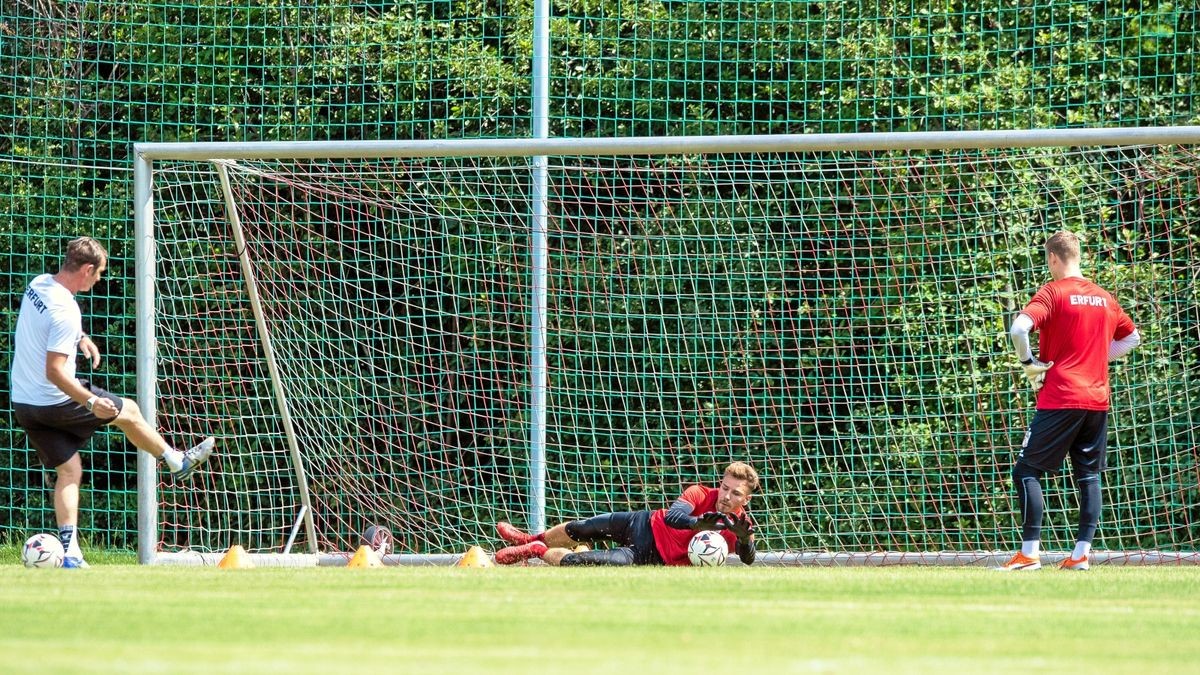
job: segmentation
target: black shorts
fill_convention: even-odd
[[[1065,457],[1069,454],[1074,473],[1100,473],[1106,466],[1107,426],[1107,411],[1061,409],[1057,410],[1037,410],[1024,439],[1018,459],[1029,465],[1050,473],[1057,472],[1062,466]]]
[[[85,407],[71,400],[56,405],[42,406],[14,403],[14,410],[17,423],[25,432],[43,465],[48,468],[54,468],[71,459],[95,433],[99,428],[112,422],[116,417],[104,420],[98,418]],[[88,380],[79,379],[80,384],[96,396],[108,399],[115,404],[119,414],[123,406],[123,400],[115,395],[92,384]]]
[[[664,565],[657,548],[650,521],[652,512],[646,511],[603,513],[588,519],[569,522],[566,526],[566,533],[575,541],[588,542],[606,540],[620,544],[617,548],[569,554],[562,559],[561,565]]]

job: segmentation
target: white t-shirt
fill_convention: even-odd
[[[81,312],[73,294],[55,280],[51,274],[42,274],[35,278],[26,289],[22,301],[15,334],[15,348],[11,374],[12,391],[11,402],[42,406],[60,404],[71,398],[46,378],[47,351],[67,355],[66,368],[68,376],[74,377],[79,343],[83,336]]]

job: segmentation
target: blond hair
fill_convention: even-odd
[[[74,239],[68,243],[63,266],[64,271],[74,272],[89,264],[99,266],[107,260],[107,252],[103,245],[91,237],[84,236]]]
[[[757,472],[754,468],[747,464],[742,462],[733,462],[727,466],[724,472],[724,476],[730,477],[748,482],[751,492],[757,491],[759,484],[759,477]]]
[[[1052,253],[1065,262],[1078,262],[1081,257],[1080,238],[1074,233],[1063,229],[1049,236],[1045,244],[1045,249],[1048,254]]]

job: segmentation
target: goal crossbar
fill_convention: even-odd
[[[990,130],[923,132],[841,133],[720,136],[641,137],[616,138],[476,139],[381,141],[209,142],[134,143],[134,153],[138,158],[187,160],[250,159],[449,157],[487,156],[491,157],[723,153],[981,149],[1186,144],[1200,143],[1200,126],[1080,128],[1001,131]]]

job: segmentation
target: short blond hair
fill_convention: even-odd
[[[1063,229],[1049,236],[1045,244],[1045,249],[1048,254],[1052,253],[1065,262],[1078,262],[1081,257],[1081,251],[1080,238],[1074,233]]]
[[[63,265],[63,269],[69,272],[74,272],[89,264],[99,266],[107,260],[107,251],[98,241],[90,237],[85,236],[74,239],[68,243]]]
[[[747,464],[742,462],[733,462],[726,467],[723,475],[748,482],[751,492],[757,491],[759,484],[759,477],[757,472],[754,468]]]

